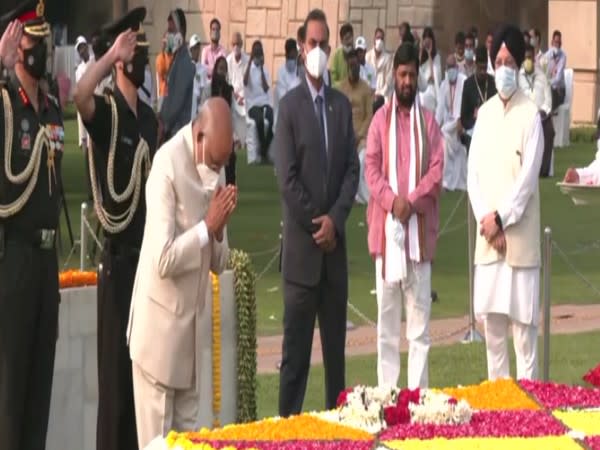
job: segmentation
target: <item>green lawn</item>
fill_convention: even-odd
[[[273,168],[265,166],[246,166],[244,153],[237,159],[240,194],[239,205],[229,229],[230,243],[250,253],[257,273],[262,275],[257,284],[258,316],[258,329],[260,334],[275,334],[281,331],[282,299],[276,252],[278,247],[281,215]],[[600,220],[600,210],[574,206],[568,197],[561,194],[555,184],[558,179],[541,180],[542,224],[551,226],[557,243],[566,253],[577,269],[595,285],[600,286],[600,233],[596,227]],[[461,197],[461,193],[445,193],[441,200],[441,226],[447,223],[446,232],[440,237],[433,275],[433,288],[438,292],[440,301],[433,305],[433,318],[463,315],[468,311],[466,200],[465,196],[449,223],[447,219]],[[355,206],[347,224],[350,279],[350,301],[369,318],[376,319],[376,300],[370,292],[374,288],[373,265],[367,253],[365,219],[365,207]],[[63,163],[63,173],[66,194],[76,239],[79,235],[79,216],[81,203],[85,198],[83,157],[76,145],[77,130],[75,121],[71,120],[66,123],[67,146]],[[554,303],[590,303],[598,301],[598,294],[580,280],[555,252],[552,267],[552,299]],[[594,157],[596,144],[579,143],[556,152],[556,173],[561,176],[569,165],[587,165]],[[63,226],[63,244],[62,257],[64,262],[70,248],[66,244],[66,228]],[[80,255],[76,251],[68,263],[68,267],[78,267]],[[349,312],[349,319],[357,323],[362,323],[359,317]]]
[[[487,375],[484,344],[457,344],[447,347],[435,347],[430,350],[429,364],[430,387],[443,387],[478,383],[486,379]],[[555,382],[574,384],[584,384],[582,377],[588,370],[600,362],[600,332],[582,334],[553,336],[551,340],[550,379]],[[358,384],[377,385],[376,368],[376,356],[372,356],[348,358],[346,365],[346,385],[353,386]],[[259,417],[267,417],[277,415],[278,403],[279,375],[263,375],[258,377],[258,409]],[[324,392],[323,369],[321,365],[311,367],[310,375],[303,409],[307,411],[324,409]],[[401,385],[406,387],[406,352],[402,356]],[[515,376],[515,365],[511,343],[511,360],[512,376]]]

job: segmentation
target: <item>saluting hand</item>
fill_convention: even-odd
[[[117,38],[111,49],[113,52],[114,56],[117,61],[121,61],[126,63],[130,62],[133,58],[135,50],[137,43],[137,33],[130,29],[120,34]]]
[[[0,39],[0,58],[4,67],[10,70],[14,68],[18,58],[18,49],[23,33],[23,25],[17,20],[10,23]]]

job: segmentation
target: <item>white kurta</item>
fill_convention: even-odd
[[[234,93],[239,97],[244,97],[244,87],[243,78],[249,59],[248,54],[242,53],[239,61],[236,61],[234,53],[232,51],[226,58],[228,65],[228,74],[230,83],[234,89]],[[241,143],[246,141],[246,128],[247,126],[245,117],[246,113],[245,105],[243,103],[240,105],[238,101],[234,101],[233,108],[233,112],[234,122],[233,120],[235,139]]]
[[[374,49],[370,49],[366,55],[366,62],[375,68],[376,76],[376,81],[375,94],[381,96],[386,97],[393,91],[393,77],[392,79],[393,66],[392,55],[384,51],[377,57]]]
[[[550,114],[552,107],[552,101],[550,84],[546,76],[541,69],[536,67],[532,74],[526,74],[525,70],[522,67],[519,72],[519,76],[518,85],[522,90],[536,105],[538,109],[543,110],[546,114]]]
[[[474,293],[474,301],[475,313],[478,320],[483,320],[488,313],[506,314],[512,320],[529,325],[537,325],[539,318],[539,289],[540,277],[539,268],[515,268],[508,265],[504,259],[490,264],[479,264],[475,266]],[[524,153],[521,170],[509,194],[498,211],[505,229],[520,221],[529,200],[536,189],[543,152],[544,139],[539,115],[529,133]],[[473,158],[469,158],[468,177],[468,192],[477,224],[487,214],[492,211],[482,194]],[[479,147],[486,148],[486,137],[479,131],[476,123],[471,144],[471,155]]]
[[[466,148],[460,141],[457,131],[458,122],[460,118],[463,88],[466,78],[463,74],[459,73],[455,85],[450,84],[447,78],[441,83],[439,99],[436,112],[436,120],[440,126],[444,139],[444,157],[443,188],[450,190],[466,190],[467,186],[467,153]]]
[[[433,62],[429,59],[419,67],[418,83],[420,94],[421,104],[426,108],[433,112],[436,111],[439,94],[439,88],[442,80],[440,54],[439,53],[433,58]]]

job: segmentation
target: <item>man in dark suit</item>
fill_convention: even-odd
[[[324,358],[327,410],[335,407],[337,396],[345,387],[345,346],[348,282],[345,224],[353,204],[358,185],[359,164],[356,152],[350,103],[343,94],[326,86],[323,82],[329,48],[329,31],[324,13],[320,10],[312,10],[305,20],[305,37],[302,47],[306,75],[299,86],[290,91],[280,102],[278,122],[274,140],[276,171],[283,204],[283,227],[282,264],[284,303],[284,329],[283,352],[280,374],[279,414],[284,417],[300,412],[306,390],[315,320],[318,316]]]

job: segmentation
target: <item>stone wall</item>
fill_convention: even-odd
[[[392,52],[398,43],[398,24],[407,20],[418,32],[426,26],[433,26],[436,32],[439,48],[445,53],[452,48],[455,32],[477,24],[480,30],[480,39],[483,44],[485,31],[507,20],[538,27],[546,35],[547,25],[547,0],[531,0],[525,4],[517,0],[486,0],[475,2],[471,0],[167,0],[128,0],[128,8],[143,5],[149,10],[145,27],[151,43],[151,51],[155,53],[159,47],[160,39],[166,28],[166,20],[170,10],[179,6],[187,13],[188,37],[194,33],[198,33],[203,42],[208,42],[209,22],[216,16],[222,23],[221,43],[229,48],[231,34],[235,31],[241,32],[244,38],[246,50],[250,50],[253,40],[260,39],[264,44],[266,65],[274,80],[278,69],[284,63],[284,41],[290,37],[295,38],[298,27],[302,24],[308,12],[313,8],[321,8],[326,13],[331,31],[331,44],[334,49],[339,45],[338,31],[341,25],[348,21],[353,24],[355,36],[364,35],[371,46],[376,27],[386,29],[386,47]]]

